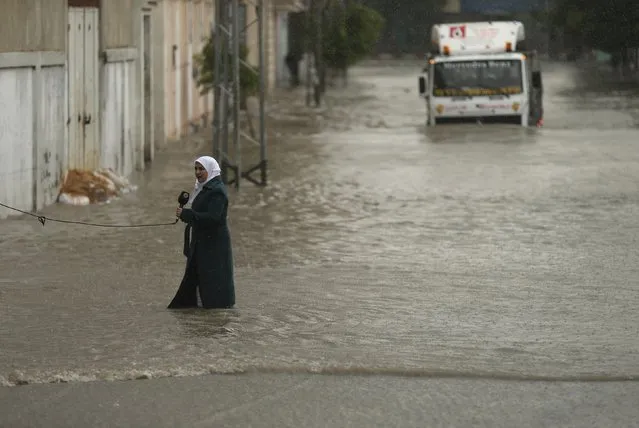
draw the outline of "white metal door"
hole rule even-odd
[[[68,121],[69,129],[68,154],[69,168],[94,169],[99,168],[99,124],[98,103],[99,67],[98,63],[99,35],[98,29],[99,13],[98,8],[81,8],[69,7],[68,42],[68,53],[69,115]]]
[[[83,75],[84,69],[83,61],[84,55],[84,10],[81,8],[69,8],[68,41],[68,89],[69,93],[68,102],[68,109],[69,113],[68,124],[69,129],[68,152],[67,150],[69,169],[82,168],[84,161],[83,114],[83,95],[84,79]]]
[[[85,168],[92,169],[99,169],[100,157],[99,114],[99,64],[98,60],[99,52],[99,34],[98,30],[99,20],[99,10],[96,8],[85,8],[84,13],[84,22],[85,26],[84,41],[84,116],[83,120],[84,128],[84,156]]]
[[[187,78],[187,109],[185,122],[190,122],[194,121],[193,104],[193,89],[194,85],[193,72],[193,53],[194,33],[193,2],[188,2],[186,6],[187,21],[188,25],[187,48],[186,46],[187,52],[186,70]]]

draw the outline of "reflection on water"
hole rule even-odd
[[[538,378],[610,379],[639,376],[635,355],[639,350],[636,288],[639,227],[639,153],[636,149],[637,102],[625,88],[605,94],[584,90],[582,75],[570,67],[553,65],[545,75],[546,101],[545,128],[468,125],[425,129],[424,102],[415,94],[419,64],[363,67],[354,70],[349,89],[332,91],[325,107],[308,113],[301,93],[284,94],[273,107],[269,153],[270,185],[263,189],[246,183],[238,194],[233,189],[230,219],[236,265],[237,309],[226,311],[166,311],[183,273],[185,260],[181,253],[182,226],[144,229],[103,230],[48,223],[45,228],[28,217],[0,222],[0,382],[5,384],[130,378],[260,370],[381,373]],[[209,151],[209,134],[191,138],[159,154],[151,169],[135,177],[138,191],[108,205],[85,207],[53,206],[44,211],[57,217],[98,221],[141,223],[171,221],[178,192],[192,188],[192,159]]]

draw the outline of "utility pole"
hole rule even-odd
[[[266,63],[264,42],[265,38],[265,6],[268,0],[244,0],[242,4],[247,7],[255,7],[256,19],[240,28],[241,23],[247,19],[240,20],[240,4],[240,0],[215,0],[214,45],[215,53],[214,80],[213,152],[221,167],[221,176],[225,183],[232,184],[239,190],[241,177],[257,185],[263,186],[267,185],[267,147],[265,123],[265,101],[266,87],[265,83]],[[243,67],[256,74],[259,79],[258,98],[259,96],[258,131],[255,136],[248,134],[241,129],[241,99],[240,74]],[[241,59],[240,52],[241,39],[254,24],[258,27],[258,37],[259,63],[257,69]],[[243,140],[254,146],[259,146],[260,156],[258,163],[243,170],[241,149]],[[255,171],[260,171],[260,179],[255,179],[252,175]],[[251,121],[250,112],[246,111],[247,119]],[[228,172],[234,172],[231,177]]]
[[[548,58],[552,57],[551,53],[552,37],[553,28],[552,28],[550,12],[549,0],[545,0],[545,10],[547,30],[547,52]]]
[[[315,31],[316,39],[314,56],[315,58],[315,69],[317,74],[315,84],[315,102],[318,107],[321,103],[321,99],[324,93],[324,81],[325,75],[324,71],[323,50],[324,50],[323,41],[324,13],[326,0],[316,0],[316,12]]]
[[[316,42],[316,37],[314,23],[315,3],[316,5],[317,0],[306,0],[305,27],[305,35],[306,39],[305,48],[305,54],[306,76],[305,80],[306,96],[306,105],[311,106],[313,100],[315,72],[315,57],[313,53],[313,47]]]

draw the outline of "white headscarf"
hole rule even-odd
[[[189,203],[192,203],[195,198],[199,193],[207,182],[221,174],[221,170],[219,166],[217,161],[212,157],[208,156],[202,156],[195,160],[194,164],[199,163],[204,167],[208,174],[207,178],[204,182],[200,183],[196,177],[195,183],[194,190],[190,196]]]

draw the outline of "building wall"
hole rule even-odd
[[[61,51],[65,49],[66,33],[66,22],[67,0],[12,0],[3,2],[0,17],[0,52],[24,52],[47,51]]]
[[[200,53],[205,45],[210,33],[213,24],[214,6],[214,2],[201,0],[194,3],[194,13],[192,41],[193,45],[193,53],[196,54]],[[194,79],[193,92],[193,109],[195,122],[201,126],[207,126],[212,122],[213,104],[213,93],[202,95],[196,84],[198,73],[197,67],[193,66],[191,70]]]
[[[248,52],[247,62],[253,66],[257,66],[259,63],[259,29],[257,21],[257,12],[252,2],[245,2],[246,6],[246,15],[247,27],[245,31],[246,45]]]
[[[164,134],[167,140],[176,140],[210,123],[213,109],[213,99],[211,94],[202,95],[197,85],[197,71],[193,57],[201,51],[206,39],[209,35],[212,27],[215,10],[213,0],[166,0],[162,3],[164,18],[164,74],[165,78],[164,87],[165,96],[164,117],[165,121]]]
[[[64,175],[74,159],[74,167],[110,167],[124,176],[144,167],[145,131],[152,135],[158,124],[152,120],[145,128],[143,121],[144,115],[142,55],[142,7],[158,22],[155,1],[136,0],[12,0],[5,2],[0,17],[0,153],[0,201],[23,210],[37,210],[55,201]],[[91,115],[91,132],[96,132],[96,163],[91,154],[76,152],[82,144],[71,144],[70,131],[74,127],[81,130],[76,114],[82,114],[81,100],[86,96],[86,80],[96,81],[95,108],[84,112]],[[88,38],[79,36],[69,38],[68,26],[71,18],[69,5],[92,6],[91,13],[100,16],[95,24],[89,20],[95,39],[93,46]],[[95,62],[98,72],[93,76],[80,67],[83,54]],[[155,89],[150,103],[162,105],[163,88]],[[163,74],[163,62],[152,62],[153,72]],[[161,53],[162,44],[154,41],[151,51]],[[0,219],[13,213],[0,209]],[[72,58],[77,71],[69,74]],[[73,9],[76,19],[82,9]],[[149,55],[162,60],[163,56]]]
[[[131,0],[132,5],[132,9],[126,9],[127,5],[124,0],[119,0],[123,2],[121,12],[119,16],[121,20],[126,20],[126,16],[132,19],[133,39],[132,46],[135,51],[135,58],[129,66],[132,66],[133,77],[131,79],[131,106],[132,110],[129,116],[132,120],[131,127],[132,144],[134,153],[133,158],[133,168],[140,170],[144,170],[146,166],[144,155],[144,143],[146,131],[144,121],[144,109],[143,66],[143,62],[142,41],[143,37],[142,22],[142,7],[149,3],[145,0]],[[114,0],[102,0],[110,2]]]
[[[137,0],[101,0],[100,4],[101,22],[101,45],[103,49],[126,48],[135,46],[137,39],[134,34],[134,21],[141,6]]]
[[[67,28],[67,13],[66,0],[15,0],[3,5],[3,10],[0,16],[0,98],[0,202],[25,210],[39,209],[55,200],[66,162],[65,143],[66,128],[65,65],[65,51]],[[16,214],[0,207],[0,218]]]
[[[274,55],[273,47],[275,42],[274,33],[275,26],[274,21],[275,17],[274,8],[270,0],[263,0],[263,4],[265,8],[265,20],[263,23],[263,32],[265,55],[265,73],[267,90],[271,89],[274,85],[275,79],[275,70],[270,68],[275,66],[275,59],[270,57]],[[259,29],[257,11],[252,2],[247,2],[247,12],[246,45],[248,49],[248,56],[247,61],[253,66],[257,68],[259,65]]]
[[[276,51],[275,60],[276,80],[277,86],[288,86],[290,79],[290,74],[286,66],[285,59],[289,49],[288,44],[289,35],[288,34],[288,21],[289,11],[277,9],[277,16],[275,36]]]
[[[276,68],[277,60],[277,53],[276,49],[277,39],[277,9],[273,0],[262,0],[265,11],[263,26],[263,34],[265,57],[265,80],[267,93],[275,87],[277,78],[277,72]],[[246,45],[248,49],[248,62],[256,68],[259,64],[259,27],[257,21],[257,10],[251,2],[247,2],[247,14]]]
[[[165,45],[164,41],[165,27],[164,9],[160,6],[153,9],[152,18],[152,51],[153,61],[152,66],[153,80],[153,84],[152,88],[154,101],[153,116],[153,140],[156,148],[161,148],[165,146],[166,142],[165,122],[167,118],[166,117],[165,100],[166,96],[165,89],[167,80],[165,74],[165,57],[164,53]]]
[[[266,20],[264,27],[265,27],[265,42],[266,72],[266,89],[270,92],[276,86],[277,70],[276,72],[277,56],[277,10],[272,0],[263,0],[267,11],[265,18]]]
[[[189,27],[191,15],[191,10],[192,3],[188,1],[178,2],[179,6],[179,14],[181,22],[177,33],[178,41],[178,65],[180,69],[179,90],[180,96],[177,102],[177,107],[181,113],[179,122],[177,123],[179,135],[187,135],[188,131],[188,124],[190,120],[190,107],[189,99],[191,95],[191,86],[192,46],[188,39],[188,35],[191,29]]]
[[[201,95],[197,85],[197,75],[193,57],[201,51],[205,40],[209,35],[213,24],[214,10],[214,0],[164,0],[162,5],[164,17],[164,55],[165,121],[164,132],[167,140],[176,140],[191,133],[210,122],[212,111],[212,98],[210,94]]]

